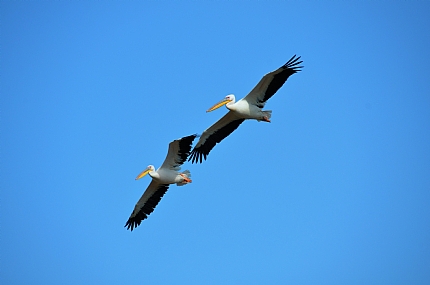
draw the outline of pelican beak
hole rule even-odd
[[[228,99],[224,99],[222,100],[216,104],[206,111],[206,112],[210,112],[215,110],[228,103],[232,101]]]
[[[140,179],[149,173],[151,170],[152,169],[148,168],[146,169],[139,174],[135,179],[135,180],[139,180]]]

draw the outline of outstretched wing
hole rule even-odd
[[[177,171],[180,170],[180,166],[185,162],[190,154],[193,142],[197,135],[189,135],[191,136],[184,137],[180,139],[175,140],[170,143],[167,155],[165,160],[160,168],[166,168]]]
[[[234,112],[230,111],[214,124],[210,127],[204,131],[195,147],[192,152],[188,160],[193,163],[198,162],[202,162],[204,157],[205,161],[209,153],[216,144],[220,142],[234,131],[245,119],[238,117]]]
[[[276,70],[266,74],[248,95],[242,99],[248,101],[248,103],[256,105],[261,108],[265,106],[266,101],[272,97],[283,85],[291,75],[300,71],[303,66],[298,66],[304,61],[299,61],[300,57],[296,57],[295,54],[288,62]]]
[[[169,185],[167,184],[160,184],[152,180],[148,187],[137,203],[131,215],[125,225],[126,228],[131,230],[131,232],[135,228],[140,225],[142,221],[148,217],[148,215],[152,213],[159,202],[168,189]]]

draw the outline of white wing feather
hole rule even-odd
[[[179,171],[181,168],[178,162],[179,162],[179,145],[180,139],[170,142],[169,145],[168,152],[166,157],[163,163],[160,167],[161,170],[161,168],[165,168],[176,171]]]

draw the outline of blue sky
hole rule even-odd
[[[0,60],[1,186],[0,209],[1,239],[0,284],[429,284],[430,280],[430,24],[430,4],[426,1],[305,1],[207,1],[203,2],[115,1],[0,1]],[[302,56],[305,68],[291,77],[265,107],[273,112],[272,124],[249,121],[213,149],[207,161],[200,165],[184,164],[192,173],[193,183],[184,187],[171,186],[153,214],[131,233],[123,227],[137,201],[150,182],[149,176],[135,182],[134,177],[149,164],[160,166],[166,155],[168,143],[180,137],[201,132],[225,114],[225,108],[206,114],[205,110],[231,92],[239,98],[245,96],[265,74],[281,66],[294,54]]]

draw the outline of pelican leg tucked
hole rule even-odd
[[[184,183],[190,183],[193,181],[187,177],[184,173],[180,173],[179,175],[183,178],[183,182],[182,183],[186,182]]]

